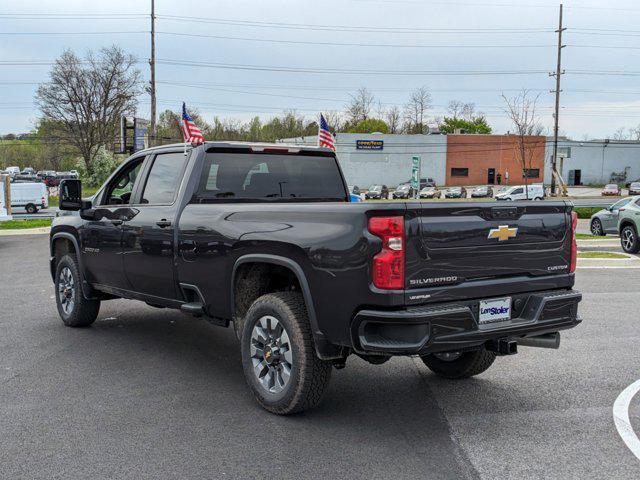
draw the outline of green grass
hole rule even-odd
[[[604,206],[600,207],[575,207],[574,210],[577,214],[579,219],[589,219],[591,216],[604,208]]]
[[[82,190],[82,194],[83,198],[85,198],[93,196],[97,191],[99,187],[87,187],[83,186]],[[53,208],[58,207],[59,207],[59,197],[55,197],[51,196],[49,198],[49,207]]]
[[[604,239],[607,237],[605,236],[597,236],[589,234],[580,233],[576,233],[576,239],[579,240],[597,240]]]
[[[0,222],[0,229],[4,230],[15,229],[24,229],[44,227],[51,227],[52,219],[28,219],[26,220],[11,220]]]
[[[628,255],[620,253],[610,252],[604,252],[593,251],[589,252],[578,252],[578,258],[584,258],[605,259],[625,259],[630,258]]]

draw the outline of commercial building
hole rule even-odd
[[[524,183],[524,172],[517,153],[518,141],[516,135],[435,134],[427,135],[338,133],[337,138],[337,155],[348,184],[366,188],[375,184],[384,184],[392,188],[410,179],[412,168],[412,157],[418,155],[422,160],[422,178],[433,178],[438,185],[471,185],[494,184],[511,185]],[[570,185],[606,184],[614,178],[632,181],[640,179],[640,142],[603,140],[581,142],[561,139],[559,143],[559,156],[558,167],[564,180]],[[525,138],[528,182],[549,184],[551,180],[551,161],[553,153],[553,138],[541,136],[530,136]],[[282,139],[286,143],[313,145],[318,141],[316,136]]]
[[[521,184],[525,181],[524,177],[525,173],[518,154],[519,146],[518,137],[511,135],[454,135],[447,135],[446,162],[446,185]],[[527,136],[523,142],[526,162],[526,173],[530,183],[542,183],[544,179],[544,166],[546,137],[540,136]]]
[[[604,184],[624,178],[628,181],[634,181],[640,179],[640,142],[636,141],[595,140],[585,141],[573,141],[564,139],[558,142],[558,152],[559,156],[557,168],[566,182],[570,185],[587,185]],[[553,143],[550,137],[547,141],[545,175],[548,184],[551,178],[551,162],[553,155]]]
[[[366,134],[337,133],[336,138],[337,147],[336,153],[348,184],[366,188],[375,184],[383,184],[393,187],[410,179],[412,168],[412,156],[420,155],[422,161],[421,176],[433,178],[438,185],[445,185],[447,135]],[[284,143],[313,145],[317,143],[317,136],[308,136],[279,140]]]

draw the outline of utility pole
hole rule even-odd
[[[155,146],[156,140],[156,93],[155,70],[155,0],[151,0],[151,54],[149,63],[150,65],[150,86],[149,90],[151,98],[151,108],[150,131],[150,137],[149,142],[150,146]]]
[[[559,120],[560,99],[561,87],[561,77],[564,73],[561,67],[561,53],[564,46],[562,43],[562,32],[566,30],[563,26],[563,5],[560,3],[559,12],[559,24],[557,32],[558,34],[557,57],[557,66],[555,74],[551,72],[550,76],[556,76],[556,88],[550,92],[555,94],[554,134],[554,139],[552,163],[551,195],[555,195],[556,191],[556,179],[555,177],[557,161],[558,142]]]

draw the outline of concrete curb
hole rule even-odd
[[[26,235],[33,235],[50,234],[50,227],[37,227],[39,228],[23,229],[16,229],[0,230],[0,236],[5,236]]]

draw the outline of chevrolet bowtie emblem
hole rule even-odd
[[[516,237],[518,229],[517,227],[511,228],[507,225],[502,225],[497,228],[491,229],[488,235],[488,239],[492,239],[497,238],[499,242],[505,241],[511,238]]]

